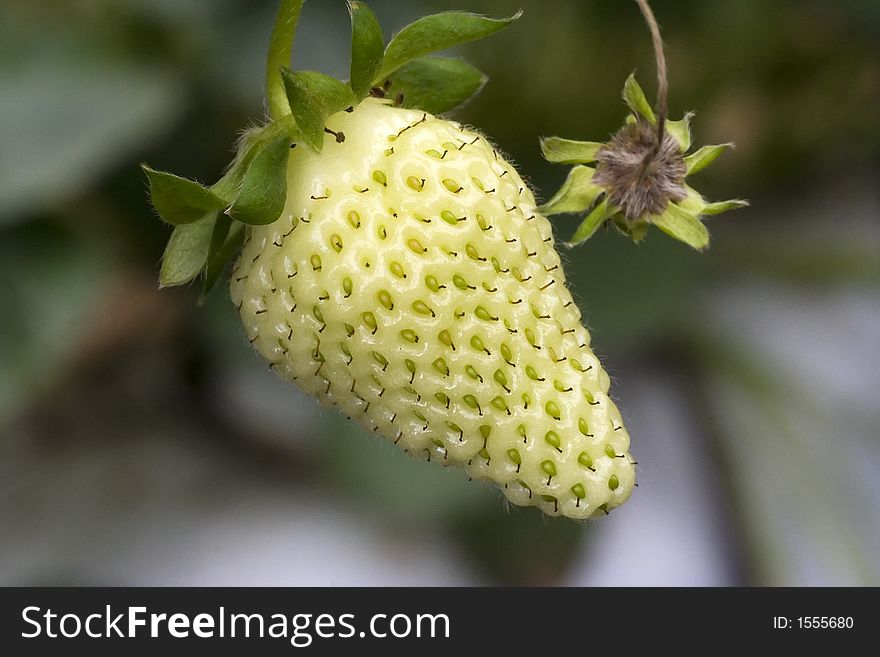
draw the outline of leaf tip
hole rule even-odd
[[[539,137],[539,146],[541,150],[542,156],[547,157],[548,153],[548,143],[547,145],[548,140],[552,139],[552,137]]]
[[[636,79],[634,70],[628,77],[625,82],[622,95],[623,99],[634,115],[641,116],[651,124],[656,124],[656,116],[641,86]]]
[[[705,215],[709,216],[716,215],[733,210],[747,207],[751,204],[747,200],[741,199],[731,199],[729,200],[709,203],[703,206],[701,210],[701,215]]]

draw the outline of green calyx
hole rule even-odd
[[[567,245],[571,247],[581,244],[594,235],[600,227],[609,223],[636,242],[641,242],[651,225],[698,250],[706,248],[709,243],[709,234],[703,218],[748,205],[743,199],[709,203],[687,183],[687,177],[705,168],[733,144],[705,146],[691,152],[690,113],[677,121],[665,120],[662,138],[658,129],[658,118],[633,74],[624,85],[623,97],[630,110],[626,123],[607,143],[587,142],[551,137],[541,140],[542,153],[548,162],[574,165],[560,189],[541,209],[545,214],[582,213],[583,219]]]
[[[452,11],[424,17],[401,29],[386,45],[381,28],[371,9],[363,2],[348,0],[352,29],[350,80],[341,81],[315,71],[294,71],[288,67],[303,0],[281,0],[270,44],[266,72],[267,97],[270,119],[266,124],[247,130],[239,141],[236,155],[223,177],[210,187],[142,164],[149,183],[153,206],[162,219],[175,227],[163,256],[160,278],[161,287],[184,285],[204,275],[206,294],[219,279],[244,239],[246,225],[272,224],[280,215],[286,201],[289,149],[302,146],[321,152],[325,138],[342,140],[345,136],[325,130],[328,116],[354,106],[368,96],[388,97],[399,107],[419,109],[435,114],[446,112],[464,103],[481,89],[487,78],[478,69],[459,59],[433,56],[435,52],[491,35],[518,20],[520,13],[505,19],[493,19],[466,12]]]

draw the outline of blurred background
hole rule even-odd
[[[656,231],[639,247],[607,232],[567,255],[567,271],[632,436],[641,485],[628,503],[604,519],[581,524],[505,505],[496,490],[430,464],[418,463],[276,379],[248,345],[224,288],[198,307],[198,288],[157,290],[157,266],[169,231],[149,208],[140,161],[210,183],[220,177],[239,129],[264,115],[261,74],[275,5],[271,0],[5,0],[0,7],[0,584],[211,585],[879,585],[880,571],[880,3],[873,1],[653,0],[667,43],[673,118],[695,109],[695,144],[735,141],[738,146],[693,183],[711,199],[749,198],[752,207],[711,219],[712,249],[699,255]],[[617,0],[374,0],[387,36],[422,14],[456,7],[501,16],[523,7],[524,18],[503,33],[459,50],[491,77],[483,93],[454,116],[492,137],[545,199],[561,184],[567,169],[541,162],[537,139],[544,134],[603,141],[625,117],[619,90],[633,68],[653,98],[654,68],[649,37],[634,3]],[[349,26],[343,1],[312,0],[305,7],[294,54],[295,66],[347,77]],[[560,236],[568,237],[577,218],[554,218]]]

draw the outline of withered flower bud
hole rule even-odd
[[[608,142],[599,149],[596,155],[596,170],[592,180],[605,190],[611,204],[619,206],[628,220],[642,219],[645,215],[660,215],[670,202],[682,201],[686,197],[685,178],[687,169],[679,142],[669,132],[664,133],[662,144],[657,148],[657,128],[640,117],[636,121],[627,124]]]

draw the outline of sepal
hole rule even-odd
[[[709,234],[707,229],[698,217],[684,210],[675,204],[671,202],[664,212],[652,218],[652,223],[672,237],[698,250],[704,250],[709,245]]]
[[[365,98],[369,93],[372,86],[372,82],[382,65],[384,57],[384,41],[381,28],[375,15],[367,4],[354,0],[349,0],[348,5],[351,18],[352,30],[350,77],[350,85],[355,95],[359,100]]]
[[[254,157],[244,174],[238,194],[228,213],[232,218],[245,224],[262,225],[274,222],[280,215],[286,201],[288,156],[291,148],[287,135],[282,135],[263,147]]]
[[[625,82],[622,96],[624,101],[636,117],[640,116],[649,122],[650,124],[655,125],[657,120],[653,110],[648,101],[642,88],[635,78],[635,73],[631,73]]]
[[[204,270],[208,258],[213,231],[219,212],[215,211],[210,211],[197,221],[176,226],[166,246],[162,259],[159,281],[161,287],[179,286],[190,282],[199,276]]]
[[[155,170],[143,163],[141,167],[147,176],[149,182],[151,199],[154,207],[162,219],[172,225],[190,224],[201,219],[206,213],[224,208],[226,203],[222,198],[206,187],[194,181],[169,173]]]
[[[571,238],[565,245],[571,248],[578,246],[594,235],[597,230],[608,220],[613,213],[610,211],[607,198],[603,198],[587,215],[580,224]]]
[[[556,214],[579,212],[585,211],[592,206],[595,200],[602,192],[602,188],[592,182],[594,172],[592,168],[579,164],[571,169],[566,180],[560,190],[545,204],[540,208],[542,213],[548,216]]]
[[[692,175],[707,167],[725,151],[734,148],[734,144],[730,143],[715,145],[707,145],[700,148],[684,158],[687,169],[687,175]]]
[[[597,151],[604,145],[600,142],[576,141],[553,136],[541,139],[540,144],[543,156],[548,162],[566,164],[587,164],[595,161]]]
[[[323,149],[326,119],[331,115],[356,104],[356,98],[350,86],[322,73],[311,71],[300,71],[296,72],[286,69],[281,73],[293,117],[306,143],[318,152]]]
[[[463,60],[428,56],[424,56],[414,60],[405,65],[394,74],[388,93],[391,98],[401,98],[403,107],[422,110],[433,114],[437,114],[448,111],[462,104],[479,92],[488,78],[483,73]]]

